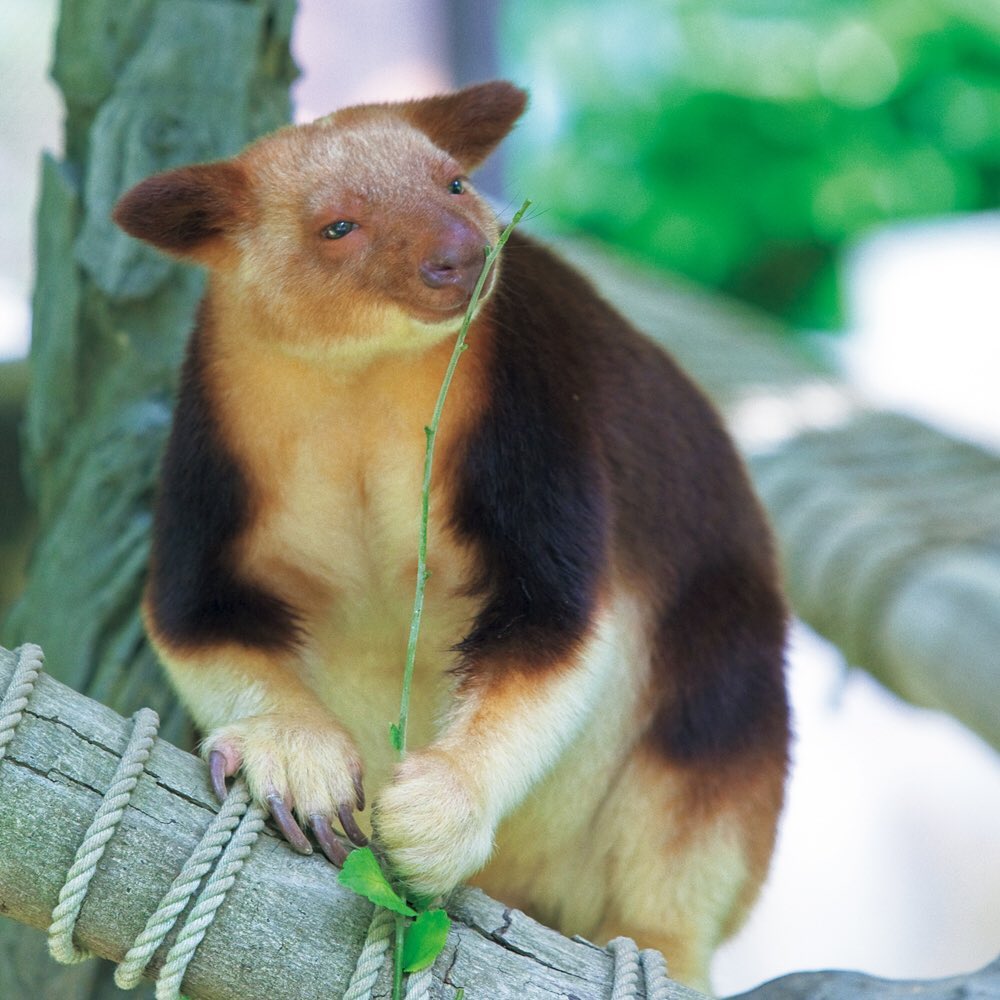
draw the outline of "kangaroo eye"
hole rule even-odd
[[[450,182],[449,189],[450,193],[458,195],[463,194],[465,190],[465,186],[461,178],[455,178]]]
[[[356,223],[345,220],[338,220],[322,228],[321,234],[325,239],[336,240],[340,239],[347,235],[358,227]]]

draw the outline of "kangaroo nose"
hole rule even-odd
[[[471,295],[480,274],[484,258],[481,254],[473,258],[456,254],[439,254],[422,262],[419,269],[422,280],[429,288],[438,289],[453,286],[462,289],[467,295]]]
[[[466,296],[471,296],[485,260],[485,251],[482,238],[467,226],[455,226],[438,245],[432,248],[419,265],[419,273],[424,284],[433,289],[456,287],[462,290]]]

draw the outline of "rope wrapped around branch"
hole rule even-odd
[[[219,908],[235,882],[263,828],[267,812],[252,802],[244,781],[238,780],[115,972],[115,982],[125,990],[138,985],[148,965],[186,909],[191,906],[157,978],[156,1000],[179,1000],[184,975]],[[153,750],[159,722],[156,712],[144,707],[134,714],[132,731],[109,785],[77,851],[63,885],[49,927],[49,948],[53,958],[64,964],[76,963],[93,956],[73,942],[76,922],[106,848],[118,828]],[[666,1000],[670,991],[663,956],[649,949],[640,953],[634,941],[620,937],[607,946],[615,960],[611,1000]],[[26,709],[43,666],[43,652],[37,645],[27,644],[16,650],[17,664],[0,704],[0,758],[2,762]],[[389,911],[376,907],[343,1000],[370,1000],[391,948],[395,918]],[[432,966],[408,976],[405,1000],[429,1000],[434,979]]]

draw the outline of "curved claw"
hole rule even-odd
[[[348,855],[348,851],[337,837],[333,830],[329,819],[321,814],[313,814],[309,816],[310,825],[322,851],[329,861],[338,867],[342,866]]]
[[[337,815],[345,834],[351,842],[357,846],[362,847],[368,843],[368,839],[359,827],[355,819],[350,804],[344,803],[338,809]]]
[[[299,853],[307,855],[312,853],[312,847],[308,839],[299,826],[285,800],[277,792],[273,792],[267,796],[267,803],[274,821],[285,838],[294,849]]]
[[[353,774],[353,780],[356,802],[356,807],[358,811],[363,811],[365,807],[365,793],[360,772],[356,771]]]
[[[208,762],[212,786],[215,793],[220,802],[225,802],[228,794],[226,779],[232,773],[228,767],[227,755],[222,750],[211,750]]]

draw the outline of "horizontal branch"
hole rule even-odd
[[[318,856],[301,857],[268,830],[259,840],[188,970],[183,992],[189,997],[216,1000],[325,1000],[344,995],[371,918],[371,905],[338,885],[334,868]],[[130,721],[42,674],[0,768],[0,913],[40,929],[47,928],[66,874],[128,740]],[[117,832],[108,845],[77,923],[76,943],[99,956],[120,962],[195,846],[217,809],[202,761],[159,739]],[[435,998],[451,998],[464,986],[466,1000],[548,1000],[563,995],[588,1000],[610,996],[613,962],[605,949],[564,937],[474,890],[461,890],[448,903],[455,921],[448,945],[436,963]],[[0,694],[5,690],[15,664],[14,655],[0,649]],[[697,1000],[699,994],[676,985],[671,1000]],[[151,975],[159,970],[173,937],[150,962]],[[389,968],[385,969],[375,996],[388,996]]]
[[[982,969],[972,973],[933,980],[889,980],[853,971],[828,971],[792,973],[730,1000],[988,1000],[1000,997],[1000,957]]]
[[[267,830],[257,844],[189,967],[183,992],[193,1000],[324,1000],[344,994],[367,931],[372,907],[337,884],[335,869],[318,856],[302,857]],[[0,913],[39,929],[47,928],[66,874],[128,740],[132,724],[109,709],[42,674],[0,767]],[[108,845],[80,914],[75,943],[112,961],[121,961],[217,810],[202,761],[158,739],[118,830]],[[604,1000],[612,994],[613,962],[608,952],[580,939],[568,939],[474,890],[459,890],[447,905],[455,921],[448,945],[435,964],[434,1000],[452,1000],[463,987],[466,1000]],[[887,1000],[912,995],[918,985],[923,1000],[947,1000],[965,990],[1000,988],[1000,960],[977,974],[933,983],[892,983],[853,973],[816,973],[791,975],[743,995],[742,1000]],[[13,655],[0,647],[0,695],[6,689],[16,662]],[[673,983],[665,1000],[704,1000],[700,994]],[[156,976],[172,941],[172,935],[150,962],[149,973]],[[386,998],[390,988],[388,962],[373,995]]]

